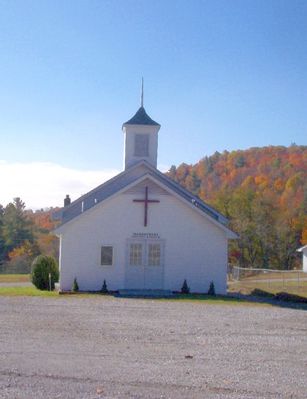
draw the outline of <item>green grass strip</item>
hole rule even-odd
[[[38,297],[36,296],[43,297],[59,297],[58,292],[52,291],[41,291],[34,287],[16,287],[12,286],[14,287],[0,287],[0,296],[25,296]]]
[[[243,299],[231,297],[223,296],[214,296],[191,294],[180,294],[180,295],[168,298],[166,298],[161,300],[169,301],[190,302],[197,303],[201,303],[211,305],[248,305],[246,306],[254,305],[252,306],[259,305],[263,306],[268,304],[261,303],[257,303]]]

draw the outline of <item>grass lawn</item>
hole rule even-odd
[[[300,286],[298,288],[296,280],[290,281],[286,281],[284,285],[282,281],[274,281],[274,279],[265,281],[253,281],[247,278],[238,282],[230,282],[228,290],[229,293],[240,292],[243,294],[249,294],[256,288],[275,294],[282,291],[301,296],[307,298],[307,281],[300,280],[299,282]],[[210,304],[250,304],[252,303],[241,299],[218,296],[216,297],[212,297],[205,295],[193,295],[189,294],[185,295],[180,294],[170,298],[162,298],[158,300],[172,301],[196,302]],[[41,291],[33,287],[18,287],[11,286],[9,287],[0,287],[0,296],[29,296],[52,297],[59,297],[58,292]],[[30,274],[0,274],[0,283],[21,283],[30,281]],[[79,293],[77,294],[73,294],[74,297],[97,296],[102,295],[98,293]]]
[[[242,281],[231,283],[229,285],[228,292],[240,292],[244,294],[250,294],[255,288],[275,294],[279,292],[286,292],[292,294],[298,295],[303,297],[307,297],[307,281],[299,281],[299,287],[296,281],[286,281],[284,285],[282,281],[264,281],[262,282],[258,281],[240,280]]]
[[[12,286],[14,287],[0,287],[0,296],[32,296],[53,297],[59,297],[58,292],[52,291],[51,292],[47,291],[41,291],[34,287],[16,287]]]
[[[50,292],[48,291],[41,291],[34,287],[16,287],[0,287],[0,296],[6,296],[15,297],[19,296],[36,297],[53,297],[58,298],[62,297],[71,298],[82,298],[99,297],[104,300],[114,298],[113,295],[102,295],[99,293],[79,293],[59,295],[59,293],[55,291]],[[265,306],[265,304],[260,304],[248,301],[244,299],[240,299],[228,297],[219,296],[215,297],[204,295],[194,295],[189,294],[185,295],[176,295],[170,298],[149,298],[146,300],[171,301],[190,302],[202,304],[215,305],[222,305],[226,304],[233,305],[242,305]]]
[[[30,280],[30,274],[0,274],[0,283],[7,283],[24,282],[29,282]]]

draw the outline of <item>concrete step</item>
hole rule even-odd
[[[122,289],[118,291],[118,296],[123,297],[145,298],[168,298],[173,296],[173,295],[172,291],[168,290],[156,289]]]

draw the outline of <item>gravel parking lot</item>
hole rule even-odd
[[[0,398],[189,398],[307,398],[307,311],[255,305],[211,305],[203,303],[118,298],[94,296],[90,297],[67,296],[56,298],[0,298]]]

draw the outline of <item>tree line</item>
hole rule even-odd
[[[298,146],[294,144],[289,147],[274,146],[221,153],[217,152],[211,156],[205,157],[194,165],[181,164],[170,168],[168,175],[180,184],[225,215],[230,221],[230,227],[239,234],[240,238],[231,242],[229,255],[231,263],[246,267],[285,269],[290,269],[301,266],[300,255],[295,251],[299,247],[307,243],[307,146]]]
[[[43,253],[44,254],[56,257],[58,256],[58,245],[57,238],[49,233],[54,228],[54,224],[51,219],[52,209],[46,211],[42,210],[34,212],[31,210],[25,210],[25,204],[21,199],[17,197],[6,206],[0,205],[0,271],[29,272],[31,263],[35,257]]]

